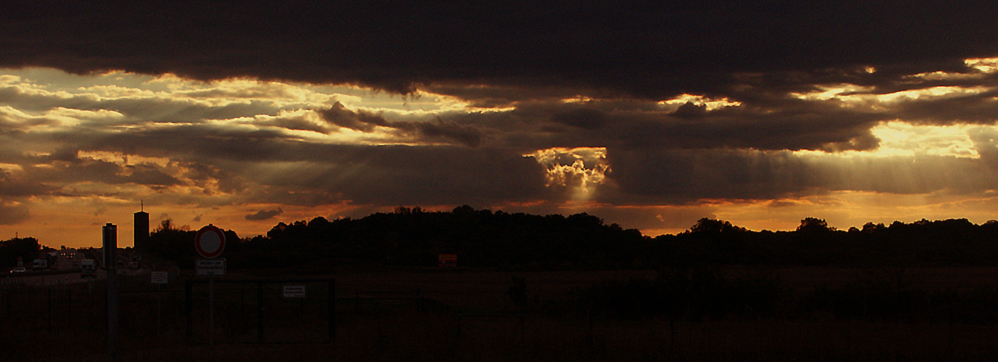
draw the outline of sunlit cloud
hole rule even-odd
[[[835,158],[847,158],[866,157],[875,158],[898,157],[911,157],[921,155],[943,156],[975,159],[980,157],[977,151],[977,147],[967,132],[984,128],[998,131],[998,126],[958,125],[941,126],[925,125],[915,125],[898,121],[882,122],[870,129],[870,133],[879,140],[879,147],[870,151],[845,151],[834,154],[813,150],[801,150],[793,152],[801,156]]]
[[[559,187],[569,189],[572,196],[572,200],[577,201],[587,200],[599,185],[603,184],[605,180],[605,175],[611,168],[607,161],[605,148],[595,147],[597,148],[555,148],[540,150],[523,156],[533,158],[547,169],[546,180],[546,187]]]
[[[975,69],[982,72],[987,73],[993,73],[998,72],[998,58],[972,58],[964,60],[964,62],[967,66]]]
[[[801,100],[816,101],[836,100],[843,102],[845,106],[865,106],[874,109],[884,109],[880,106],[901,101],[936,99],[980,94],[988,91],[992,88],[981,86],[969,87],[939,86],[901,91],[884,94],[875,94],[873,87],[844,84],[832,86],[820,85],[814,86],[820,90],[808,93],[793,93],[791,94]]]
[[[902,114],[899,109],[952,99],[987,108],[988,74],[998,70],[997,59],[966,60],[979,73],[927,72],[897,77],[893,86],[833,82],[796,87],[763,102],[735,96],[707,96],[688,93],[663,101],[608,97],[597,93],[555,93],[492,85],[417,86],[406,96],[358,86],[267,81],[244,77],[198,82],[171,74],[153,76],[117,71],[81,76],[43,68],[8,69],[0,78],[0,90],[7,100],[0,104],[0,150],[10,158],[0,160],[0,190],[11,194],[1,201],[11,222],[56,223],[60,214],[89,226],[129,216],[139,199],[182,224],[210,222],[239,228],[247,234],[263,234],[274,222],[323,216],[333,218],[391,209],[386,200],[424,200],[439,187],[468,187],[450,199],[419,204],[426,210],[446,210],[463,203],[528,212],[593,213],[653,235],[684,230],[701,217],[719,218],[755,230],[792,230],[803,216],[818,216],[841,228],[892,218],[945,217],[965,208],[977,220],[987,218],[987,208],[998,202],[980,186],[980,177],[962,177],[957,173],[985,169],[998,127],[987,123],[986,110],[970,124],[947,119],[945,114],[923,121],[917,108]],[[511,189],[487,179],[507,173],[517,181]],[[874,67],[851,71],[858,77],[881,76]],[[757,140],[774,132],[790,142]],[[696,114],[679,112],[692,106]]]
[[[921,100],[943,98],[980,94],[991,89],[983,86],[973,87],[939,86],[940,87],[932,87],[921,89],[897,92],[875,96],[879,101],[886,102],[893,102],[905,100]]]
[[[707,111],[711,111],[722,108],[740,106],[741,102],[729,100],[727,97],[711,98],[699,95],[683,94],[675,98],[659,102],[659,104],[678,107],[688,103],[691,103],[698,106],[704,106]]]
[[[799,93],[795,92],[790,94],[800,99],[815,101],[822,101],[832,99],[834,98],[855,97],[853,94],[870,92],[875,88],[867,86],[860,86],[849,84],[840,84],[838,85],[817,85],[815,86],[818,90],[808,93]],[[862,100],[861,98],[856,100]]]

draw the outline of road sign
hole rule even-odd
[[[155,271],[151,273],[151,283],[154,284],[168,284],[168,272]]]
[[[284,298],[305,298],[306,294],[306,290],[304,285],[284,285],[283,288],[283,294]]]
[[[224,276],[226,271],[226,266],[225,259],[196,259],[196,276]]]
[[[442,268],[452,268],[457,266],[457,254],[438,254],[438,266]]]
[[[198,253],[205,258],[214,258],[219,256],[225,248],[225,236],[223,231],[219,228],[209,224],[198,231],[195,238],[195,247]]]

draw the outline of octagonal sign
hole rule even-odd
[[[225,235],[221,229],[210,224],[198,230],[195,239],[195,248],[200,255],[205,258],[214,258],[219,256],[225,248]]]

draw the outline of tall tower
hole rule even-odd
[[[140,210],[141,211],[134,213],[134,249],[139,250],[146,250],[148,240],[150,235],[149,224],[149,214],[144,211],[144,203],[140,203]]]

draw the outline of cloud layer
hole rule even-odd
[[[0,110],[0,224],[28,224],[50,202],[78,205],[124,205],[139,198],[173,208],[169,214],[229,218],[234,223],[264,225],[284,217],[351,216],[404,204],[446,209],[460,204],[536,212],[600,211],[627,227],[669,231],[703,216],[744,215],[763,204],[781,220],[824,208],[844,221],[863,218],[854,195],[880,194],[928,198],[921,206],[992,203],[998,159],[998,24],[989,18],[997,6],[989,2],[838,2],[830,5],[795,2],[589,2],[488,4],[368,2],[345,4],[303,2],[244,5],[162,2],[100,4],[22,1],[0,16]],[[966,207],[976,217],[991,218],[978,206]]]

